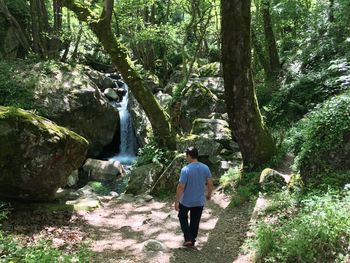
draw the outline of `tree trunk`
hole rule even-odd
[[[8,9],[6,4],[5,4],[4,0],[0,0],[0,10],[8,21],[13,27],[15,29],[15,33],[18,40],[21,44],[24,50],[27,52],[30,50],[30,47],[27,39],[20,25],[17,21],[12,15]]]
[[[221,0],[222,20],[222,56],[225,97],[229,118],[231,128],[240,148],[242,155],[245,169],[253,170],[270,160],[275,151],[275,145],[271,135],[264,124],[259,110],[251,75],[250,24],[250,12],[251,0]]]
[[[53,12],[54,16],[53,33],[51,37],[49,51],[49,57],[58,58],[60,48],[62,43],[61,42],[60,37],[62,26],[62,8],[58,1],[59,0],[53,0]]]
[[[334,18],[334,0],[330,0],[329,3],[329,8],[328,19],[330,23],[333,23],[335,19]]]
[[[263,20],[264,31],[266,42],[266,49],[268,53],[269,62],[270,66],[270,70],[269,74],[272,74],[272,79],[275,80],[275,84],[277,84],[277,79],[279,74],[281,70],[281,66],[277,49],[276,42],[272,26],[270,10],[270,0],[263,0],[262,4],[261,9]],[[271,88],[274,88],[274,92],[277,88],[278,90],[278,85],[270,85]]]
[[[145,86],[140,76],[132,63],[130,58],[126,49],[115,37],[112,32],[111,25],[111,18],[113,7],[113,0],[105,0],[104,8],[99,20],[95,19],[89,19],[94,16],[88,9],[80,4],[76,4],[74,0],[61,0],[62,5],[67,7],[75,13],[80,21],[88,22],[88,25],[95,34],[104,48],[110,55],[113,63],[117,68],[128,85],[131,91],[144,110],[151,123],[153,130],[155,136],[158,140],[160,147],[165,147],[172,150],[176,149],[176,136],[175,131],[171,125],[169,116],[164,111],[149,89]]]

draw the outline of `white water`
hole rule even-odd
[[[124,164],[132,164],[136,159],[136,150],[137,146],[132,121],[127,107],[128,105],[128,94],[129,96],[128,86],[124,83],[124,89],[126,90],[126,94],[124,95],[122,100],[117,107],[119,112],[120,120],[120,144],[119,153],[115,156],[110,159],[112,160],[117,160]]]

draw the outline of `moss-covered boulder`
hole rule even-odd
[[[189,136],[180,138],[177,143],[177,150],[182,153],[184,153],[187,148],[191,146],[193,146],[197,148],[200,156],[215,156],[219,155],[223,147],[221,144],[210,138],[205,137],[203,136],[195,135],[191,135]]]
[[[83,177],[87,177],[89,180],[94,181],[100,182],[111,181],[115,181],[118,177],[123,175],[124,171],[122,166],[119,161],[114,160],[111,160],[107,161],[88,158],[82,167]]]
[[[178,154],[165,169],[163,173],[160,175],[158,179],[153,185],[150,192],[152,194],[158,195],[162,193],[173,193],[173,195],[176,191],[176,186],[177,186],[180,175],[181,168],[186,165],[186,163],[185,154]]]
[[[89,142],[89,149],[88,153],[89,157],[97,157],[103,152],[105,147],[112,143],[114,138],[118,138],[119,117],[118,112],[108,101],[108,100],[85,73],[85,68],[81,66],[71,66],[66,64],[49,61],[32,64],[30,62],[25,64],[21,61],[10,61],[8,65],[0,62],[0,91],[4,91],[0,99],[0,104],[6,106],[14,106],[29,110],[34,110],[41,116],[43,116],[77,133],[86,138]]]
[[[213,119],[205,119],[199,118],[194,120],[192,127],[191,134],[195,134],[205,138],[209,138],[220,143],[221,144],[225,146],[225,148],[229,149],[232,138],[231,131],[228,124],[225,120]]]
[[[268,193],[275,192],[282,190],[283,187],[287,186],[289,179],[289,177],[270,168],[266,168],[261,173],[259,182],[261,187],[263,191]]]
[[[163,165],[156,163],[152,163],[144,165],[134,168],[130,173],[130,179],[129,181],[125,192],[128,194],[138,195],[141,194],[148,192],[154,184],[158,179],[160,175],[163,170]]]
[[[60,125],[66,127],[79,134],[88,140],[90,144],[88,154],[89,157],[97,157],[102,153],[104,148],[112,142],[119,126],[119,118],[118,111],[112,106],[101,92],[84,73],[83,69],[78,67],[74,68],[67,68],[63,65],[45,65],[40,63],[34,66],[38,72],[46,70],[46,74],[39,78],[38,82],[35,89],[35,98],[34,107],[39,109],[42,115],[54,121]],[[48,71],[47,67],[51,68]]]
[[[47,200],[53,198],[58,188],[66,185],[69,175],[76,169],[81,166],[85,158],[88,147],[88,142],[81,136],[46,119],[20,109],[9,107],[0,107],[0,196],[11,198],[30,200]]]
[[[330,174],[334,172],[350,171],[350,93],[348,92],[341,95],[334,97],[313,110],[314,111],[304,117],[298,124],[292,134],[293,149],[296,156],[294,167],[300,170],[300,174],[304,182],[316,177],[320,174]]]
[[[197,118],[208,118],[211,113],[216,111],[217,103],[218,99],[209,89],[199,82],[194,82],[184,89],[181,94],[181,99],[179,109],[174,111],[175,116],[173,118],[175,125],[185,132],[189,132],[192,128],[192,122]]]

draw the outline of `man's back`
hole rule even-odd
[[[212,176],[208,167],[208,166],[200,162],[193,162],[184,167],[181,171],[180,182],[181,183],[185,184],[185,189],[181,198],[180,203],[185,206],[189,207],[204,206],[205,200],[205,186],[208,178]]]

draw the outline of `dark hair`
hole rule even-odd
[[[188,147],[185,152],[187,154],[185,155],[189,155],[192,159],[197,159],[198,157],[198,151],[195,147],[191,146],[192,147]]]

